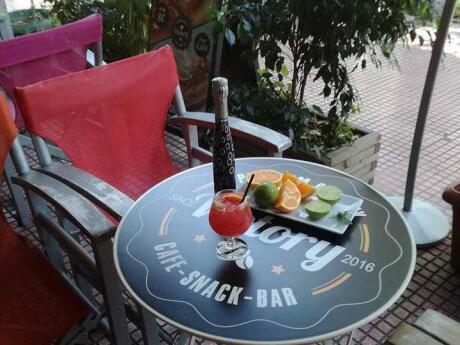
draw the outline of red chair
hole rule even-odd
[[[207,152],[197,147],[196,126],[213,127],[214,121],[213,114],[186,112],[178,84],[177,69],[171,48],[167,46],[158,50],[104,66],[48,80],[16,89],[16,98],[23,113],[27,128],[33,135],[49,140],[61,148],[70,158],[76,167],[108,183],[134,199],[165,178],[179,171],[171,161],[166,148],[164,134],[168,111],[173,100],[178,116],[174,120],[184,127],[190,164],[197,158],[203,161],[210,161],[212,156]],[[279,155],[292,144],[288,138],[276,132],[240,119],[232,118],[230,122],[235,137],[241,137],[255,145],[263,146],[271,154]],[[42,164],[49,172],[56,168],[41,140],[36,138],[36,147]],[[94,188],[88,184],[79,186],[84,194]],[[58,177],[66,176],[64,169],[70,170],[59,165]]]
[[[15,116],[15,122],[19,128],[23,128],[24,124],[19,109],[15,104],[13,94],[14,87],[28,85],[43,80],[87,69],[87,51],[93,44],[97,55],[97,65],[102,62],[101,48],[102,32],[102,17],[98,14],[94,14],[81,20],[44,31],[18,37],[0,42],[0,88],[4,89],[8,96],[11,107]]]
[[[18,107],[13,96],[14,87],[23,86],[47,79],[86,69],[88,65],[87,54],[93,54],[87,49],[92,45],[94,52],[95,65],[102,65],[102,17],[97,13],[81,20],[44,31],[18,37],[0,42],[0,93],[6,92],[11,112],[15,119],[16,125],[20,128],[24,128],[24,123]],[[30,224],[29,211],[18,187],[11,184],[10,179],[14,174],[10,160],[7,160],[5,170],[5,176],[12,192],[18,210],[19,220],[23,225]],[[30,145],[30,138],[20,134],[21,143]],[[50,147],[53,154],[59,157],[63,154],[54,147]]]
[[[0,212],[0,336],[0,345],[47,345],[58,338],[63,336],[73,326],[83,320],[89,311],[88,307],[75,293],[43,256],[29,241],[16,233],[7,222],[4,215]],[[5,95],[0,95],[0,168],[4,166],[5,160],[17,135],[17,131],[7,107]]]
[[[154,53],[146,54],[93,69],[42,82],[23,88],[17,89],[16,95],[27,124],[26,128],[33,134],[48,140],[60,147],[72,161],[75,166],[100,178],[135,199],[146,190],[161,180],[179,171],[172,163],[168,155],[164,140],[164,131],[167,113],[178,82],[174,60],[170,49],[166,48]]]

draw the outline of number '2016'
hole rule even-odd
[[[364,269],[367,272],[371,272],[375,269],[375,264],[370,262],[365,261],[367,260],[362,260],[358,257],[355,257],[349,254],[346,254],[344,259],[341,260],[342,263],[355,267],[357,266],[360,270]]]

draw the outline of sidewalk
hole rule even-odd
[[[410,48],[399,46],[395,52],[399,68],[382,59],[383,67],[379,69],[369,64],[365,71],[358,70],[351,74],[352,83],[359,90],[361,113],[352,116],[352,122],[372,130],[379,131],[382,135],[382,143],[374,185],[388,195],[403,195],[410,151],[420,100],[431,52],[428,47],[419,47],[415,45]],[[439,70],[426,126],[416,184],[415,196],[442,208],[450,217],[450,208],[441,198],[443,188],[449,183],[460,178],[460,90],[458,86],[460,79],[460,28],[455,26],[452,35],[452,41],[445,50],[449,52],[445,55]],[[310,83],[308,87],[306,98],[309,104],[326,104],[320,95],[321,86]]]

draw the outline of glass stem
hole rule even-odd
[[[235,245],[235,237],[226,237],[226,244],[227,248],[232,249]]]

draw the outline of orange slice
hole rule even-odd
[[[292,181],[288,180],[283,183],[283,184],[280,190],[279,196],[275,203],[274,207],[281,212],[288,213],[296,209],[300,205],[301,197],[300,192],[296,185]]]
[[[287,181],[288,180],[293,181],[291,182],[297,183],[297,176],[293,174],[288,171],[285,171],[282,178],[283,182]]]
[[[302,199],[310,196],[315,192],[315,188],[311,185],[305,182],[298,179],[296,175],[293,174],[288,171],[285,171],[282,178],[283,182],[287,181],[287,180],[291,181],[296,185],[300,192],[301,197]]]
[[[316,190],[315,187],[305,182],[301,181],[299,181],[296,185],[299,190],[302,199],[305,198],[306,198],[314,194]]]
[[[283,175],[279,172],[274,170],[268,169],[261,169],[246,174],[246,182],[250,182],[248,181],[253,173],[255,175],[253,181],[251,185],[251,187],[255,187],[264,182],[269,182],[274,184],[278,187],[281,185],[282,181],[282,177]]]

